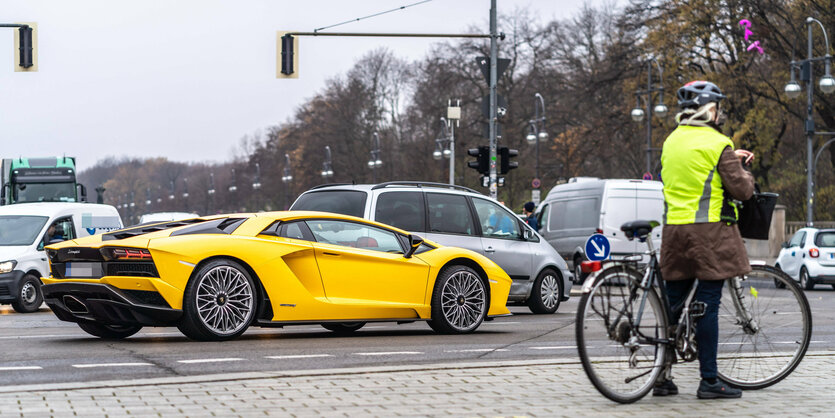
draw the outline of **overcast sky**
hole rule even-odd
[[[362,54],[385,45],[401,57],[419,60],[432,45],[432,40],[356,38],[301,38],[299,80],[276,80],[276,30],[309,30],[410,4],[419,0],[302,0],[153,0],[131,1],[93,0],[2,0],[0,23],[37,22],[39,72],[33,73],[13,72],[13,29],[0,28],[0,157],[77,156],[81,170],[108,156],[163,157],[179,161],[225,161],[241,137],[287,120],[295,108],[321,88],[326,79],[344,73]],[[462,33],[470,25],[483,25],[486,33],[490,0],[435,0],[403,10],[330,30],[334,31]],[[584,0],[498,0],[499,13],[527,7],[543,21],[572,17],[581,7]],[[594,6],[602,0],[587,0]]]

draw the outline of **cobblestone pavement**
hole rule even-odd
[[[479,416],[771,416],[835,416],[835,353],[809,353],[793,374],[775,386],[763,390],[745,392],[741,399],[702,401],[695,396],[698,381],[696,363],[676,366],[675,375],[682,394],[665,398],[647,397],[632,405],[619,405],[604,398],[590,385],[578,361],[568,359],[489,362],[351,369],[233,374],[139,380],[0,387],[0,416],[211,416]]]

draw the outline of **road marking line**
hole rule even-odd
[[[0,367],[0,371],[8,371],[27,370],[40,370],[43,368],[39,366],[7,366],[5,367]]]
[[[369,356],[378,356],[399,355],[417,355],[424,354],[424,352],[408,351],[402,351],[400,352],[367,352],[353,353],[354,355]]]
[[[475,352],[481,352],[506,351],[510,351],[507,349],[497,349],[485,348],[483,349],[470,349],[450,350],[446,350],[443,352],[452,353],[456,353]]]
[[[197,359],[183,360],[179,360],[178,363],[190,364],[201,363],[222,362],[241,361],[245,359],[241,358],[211,358],[209,359]]]
[[[518,324],[521,322],[498,322],[492,321],[490,322],[484,322],[483,325],[503,325]]]
[[[272,359],[297,359],[312,358],[333,357],[333,355],[327,354],[312,354],[310,355],[285,355],[269,356],[265,356],[265,358]]]
[[[578,347],[574,346],[543,346],[541,347],[529,347],[530,349],[539,350],[549,350],[568,349],[575,349]]]
[[[139,362],[135,363],[110,363],[88,364],[75,364],[71,367],[78,368],[85,368],[108,367],[121,367],[144,366],[154,366],[150,363]]]

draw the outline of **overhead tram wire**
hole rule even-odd
[[[406,5],[393,9],[350,20],[327,26],[316,29],[314,29],[313,33],[317,33],[322,30],[328,29],[345,24],[359,21],[378,16],[401,10],[425,3],[431,2],[433,0],[425,0]]]

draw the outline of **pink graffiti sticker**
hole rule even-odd
[[[743,19],[739,21],[739,25],[743,26],[745,28],[744,35],[745,42],[749,41],[749,37],[753,36],[753,31],[750,30],[752,24],[748,19]],[[754,41],[745,49],[750,52],[755,49],[759,52],[760,55],[764,54],[764,51],[760,44],[760,41]]]

